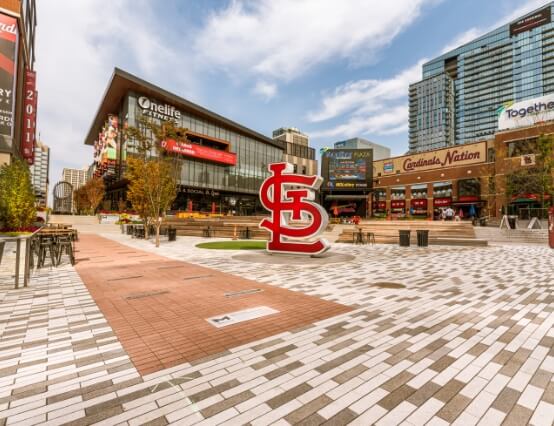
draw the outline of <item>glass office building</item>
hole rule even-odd
[[[121,129],[129,126],[138,127],[141,115],[159,123],[163,120],[174,120],[178,126],[187,128],[187,143],[166,144],[166,151],[177,155],[180,168],[178,195],[173,206],[174,210],[224,214],[232,213],[246,215],[265,212],[259,202],[258,192],[262,182],[269,175],[267,164],[282,161],[284,145],[202,107],[168,92],[121,70],[116,69],[88,135],[84,143],[94,146],[95,150],[92,174],[104,179],[108,188],[105,208],[117,208],[120,199],[124,199],[126,190],[125,167],[127,157],[138,153],[134,141],[127,139]]]
[[[554,24],[552,20],[552,3],[490,32],[423,65],[423,80],[410,85],[409,98],[410,119],[409,124],[409,152],[419,152],[493,138],[497,129],[498,115],[502,108],[518,101],[530,99],[554,92]]]

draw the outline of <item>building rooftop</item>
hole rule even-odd
[[[129,91],[135,91],[144,95],[153,97],[160,101],[166,102],[174,106],[179,109],[191,112],[198,116],[218,123],[237,132],[282,149],[283,147],[281,142],[272,139],[213,112],[205,108],[167,91],[127,72],[116,67],[109,82],[88,132],[84,142],[87,145],[93,145],[105,121],[108,114],[112,114],[118,111],[122,100]]]

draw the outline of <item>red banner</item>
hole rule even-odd
[[[427,207],[427,199],[411,199],[410,203],[412,208],[417,209],[426,209]]]
[[[172,140],[162,141],[162,146],[166,151],[184,155],[190,157],[201,159],[223,164],[232,165],[236,165],[237,159],[235,153],[214,149],[199,145]]]
[[[478,196],[459,196],[458,198],[458,202],[476,202],[480,201],[480,197]]]
[[[35,89],[36,85],[36,75],[34,71],[26,70],[25,73],[24,100],[23,127],[21,143],[21,154],[30,166],[34,163],[34,148],[36,132],[36,109],[37,105],[36,98],[37,93]]]
[[[450,206],[452,202],[452,201],[451,197],[440,197],[438,198],[434,198],[433,203],[433,204],[435,207],[440,206],[438,207],[446,206]]]
[[[0,111],[0,135],[13,137],[14,131],[14,112],[15,98],[14,94],[16,86],[17,52],[18,46],[18,26],[16,18],[0,13],[0,102],[1,106]]]
[[[405,204],[406,206],[405,200],[391,200],[391,208],[405,208]]]
[[[378,201],[374,203],[374,205],[376,210],[385,210],[386,208],[386,201]]]

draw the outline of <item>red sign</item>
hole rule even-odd
[[[271,214],[271,218],[262,220],[259,226],[266,229],[270,232],[270,238],[267,244],[267,251],[291,254],[314,255],[322,253],[329,249],[327,241],[323,239],[314,239],[324,231],[328,223],[328,216],[323,207],[313,201],[315,197],[315,191],[321,186],[322,178],[318,176],[307,176],[293,173],[293,165],[288,163],[274,163],[268,165],[268,170],[273,174],[262,183],[259,194],[261,203]],[[307,220],[311,222],[307,225],[303,226]],[[296,227],[289,226],[296,223]]]
[[[480,201],[480,197],[478,196],[459,196],[458,199],[459,202],[476,202]]]
[[[0,102],[1,106],[0,111],[0,135],[13,137],[14,131],[14,114],[16,82],[17,66],[18,34],[18,24],[16,18],[0,13]]]
[[[426,209],[427,207],[427,199],[411,199],[410,203],[412,208]]]
[[[166,151],[184,155],[189,157],[193,157],[218,163],[236,166],[237,159],[235,153],[215,149],[195,144],[171,140],[165,140],[161,145]]]
[[[406,206],[405,200],[391,200],[391,208],[405,208],[405,204]]]
[[[21,143],[20,147],[22,156],[30,166],[34,163],[34,148],[36,133],[36,119],[37,93],[35,89],[36,85],[36,76],[35,72],[27,69],[25,73],[24,100],[23,127]]]
[[[434,207],[450,206],[452,202],[452,201],[451,197],[438,197],[440,198],[434,198],[433,203]]]
[[[373,205],[375,205],[377,210],[385,210],[386,208],[386,201],[378,201]]]

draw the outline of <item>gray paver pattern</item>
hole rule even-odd
[[[151,243],[113,234],[106,237],[169,257],[194,263],[356,307],[355,311],[232,349],[224,354],[141,377],[71,265],[35,272],[29,289],[11,290],[6,260],[0,267],[0,425],[67,424],[310,424],[409,425],[432,424],[518,424],[551,425],[554,420],[554,252],[548,248],[525,246],[472,248],[440,247],[402,249],[394,246],[354,246],[335,244],[332,250],[356,255],[355,261],[330,266],[272,265],[241,262],[231,259],[232,252],[195,249],[193,244],[200,239],[181,238],[156,250]],[[375,283],[402,283],[406,288],[386,288]]]

